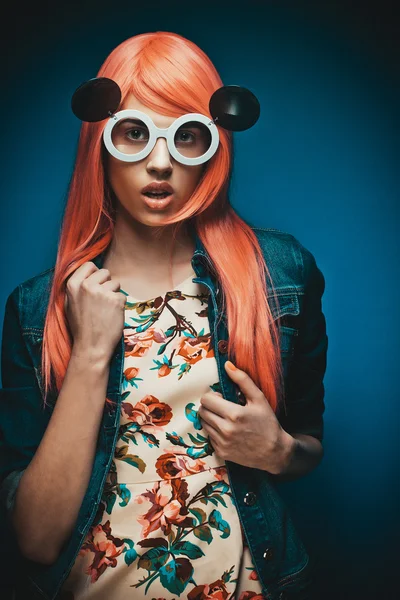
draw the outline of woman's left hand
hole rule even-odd
[[[265,470],[273,474],[279,474],[283,473],[290,458],[294,438],[282,428],[275,414],[265,396],[252,380],[247,373],[239,369],[233,371],[226,366],[226,371],[234,382],[239,386],[247,401],[246,405],[242,406],[224,399],[220,393],[211,391],[203,395],[200,400],[201,404],[198,413],[205,431],[210,438],[214,450],[222,458],[246,466]]]

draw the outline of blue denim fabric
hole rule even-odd
[[[50,407],[43,410],[43,392],[40,365],[44,324],[54,267],[16,286],[8,297],[5,310],[2,343],[2,386],[0,400],[0,494],[8,554],[13,552],[21,573],[19,598],[54,600],[67,577],[96,512],[117,441],[124,349],[123,335],[116,347],[110,363],[107,397],[117,402],[117,408],[106,405],[103,413],[92,472],[73,532],[53,565],[42,565],[26,559],[20,554],[10,518],[19,481],[39,445],[50,418],[56,398],[47,397]],[[283,428],[290,433],[304,433],[323,440],[324,386],[328,340],[321,300],[325,286],[324,276],[316,264],[314,256],[292,235],[278,230],[253,227],[270,271],[280,303],[279,309],[271,302],[272,318],[280,320],[282,362],[284,367],[287,411],[277,415]],[[248,468],[227,461],[228,472],[234,499],[266,600],[298,599],[307,598],[314,571],[314,558],[309,555],[276,488],[274,476],[263,470]],[[222,395],[228,400],[238,403],[240,390],[225,373],[224,364],[228,357],[228,334],[225,315],[221,312],[220,287],[212,268],[212,261],[197,235],[192,265],[197,277],[192,280],[203,284],[210,290],[209,318]],[[248,492],[253,492],[256,502],[247,505],[244,500]],[[103,262],[103,254],[92,261],[101,269]],[[268,289],[270,299],[273,290]]]

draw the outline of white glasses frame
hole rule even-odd
[[[162,137],[166,139],[169,152],[179,162],[186,165],[198,165],[203,163],[210,159],[215,153],[219,145],[219,135],[217,127],[210,117],[197,113],[188,113],[179,117],[167,128],[159,128],[148,115],[140,111],[131,109],[126,109],[115,113],[109,120],[103,132],[103,139],[106,147],[109,153],[116,158],[124,162],[136,162],[148,156],[153,149],[158,138]],[[149,140],[145,148],[136,154],[127,154],[120,151],[114,146],[112,139],[112,130],[122,119],[135,118],[142,120],[148,128],[149,132]],[[205,125],[209,128],[211,135],[211,143],[209,148],[204,154],[199,157],[191,158],[183,156],[177,149],[174,142],[175,134],[179,127],[189,121],[197,121]]]

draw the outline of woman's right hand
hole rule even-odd
[[[98,269],[93,262],[89,261],[84,263],[73,272],[69,277],[66,284],[65,309],[69,327],[73,337],[73,351],[83,355],[87,354],[90,356],[109,361],[122,334],[124,326],[124,309],[126,301],[126,296],[120,292],[120,282],[111,279],[110,272],[106,269]]]

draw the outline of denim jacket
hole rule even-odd
[[[2,343],[2,386],[0,400],[0,494],[4,517],[2,527],[6,534],[7,555],[13,549],[18,566],[18,580],[24,580],[24,599],[55,599],[73,564],[96,512],[116,445],[119,423],[119,409],[105,404],[100,426],[92,472],[73,531],[54,564],[44,565],[26,559],[20,553],[10,517],[20,479],[38,447],[50,419],[56,398],[47,398],[50,407],[43,410],[43,385],[40,366],[44,325],[54,267],[18,285],[6,299]],[[307,434],[323,440],[324,384],[328,340],[321,300],[325,286],[324,276],[317,266],[313,255],[292,235],[276,229],[252,227],[261,247],[279,298],[279,308],[271,304],[273,319],[279,319],[281,352],[285,381],[287,411],[276,414],[286,432]],[[227,466],[233,497],[266,600],[305,598],[314,573],[314,557],[309,555],[276,488],[274,476],[264,470],[245,467],[227,460]],[[221,314],[220,287],[212,268],[211,258],[197,236],[192,265],[197,277],[192,280],[203,284],[210,290],[208,314],[221,390],[224,398],[232,402],[240,402],[240,389],[225,372],[224,364],[228,357],[228,333],[225,315]],[[110,362],[107,396],[120,406],[123,369],[124,340],[122,335]],[[98,268],[102,267],[104,253],[92,260]],[[272,292],[268,288],[268,300]]]

